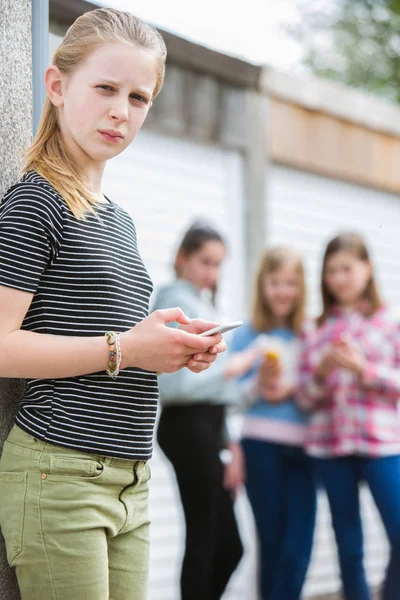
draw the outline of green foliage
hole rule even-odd
[[[320,0],[298,0],[301,17],[298,27],[292,32],[302,43],[305,49],[304,61],[315,74],[333,79],[348,85],[358,87],[384,96],[389,99],[400,103],[400,0],[333,0],[329,2]]]

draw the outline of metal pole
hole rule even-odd
[[[33,127],[33,134],[35,135],[40,118],[46,94],[44,83],[44,73],[48,66],[49,25],[49,0],[32,0],[32,69],[33,113],[32,117]]]

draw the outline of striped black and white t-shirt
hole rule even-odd
[[[33,293],[33,299],[22,325],[22,329],[49,334],[68,336],[99,336],[110,330],[121,332],[128,330],[147,316],[152,283],[138,251],[135,227],[129,215],[115,203],[109,202],[98,206],[97,215],[88,215],[84,221],[75,218],[58,192],[42,177],[31,171],[9,189],[0,205],[0,284]],[[28,379],[26,394],[19,407],[16,423],[26,432],[43,441],[85,452],[137,460],[146,460],[151,457],[153,432],[157,408],[158,390],[156,374],[136,368],[127,368],[120,372],[116,380],[110,379],[105,372],[62,379]]]

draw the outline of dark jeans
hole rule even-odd
[[[270,442],[251,439],[243,439],[242,444],[245,453],[247,478],[246,483],[247,493],[254,515],[259,541],[260,552],[259,569],[261,593],[262,600],[299,600],[311,555],[316,512],[316,486],[312,461],[304,455],[302,449]]]
[[[186,522],[186,544],[181,576],[181,588],[182,600],[216,600],[220,599],[233,572],[241,559],[243,550],[235,518],[231,496],[223,487],[223,466],[219,457],[221,434],[224,417],[224,407],[210,404],[198,405],[163,408],[158,430],[158,443],[174,467],[178,484]]]
[[[359,499],[359,485],[362,480],[367,483],[382,518],[391,546],[391,556],[384,587],[383,600],[398,600],[400,596],[400,455],[380,458],[349,457],[316,460],[317,470],[327,492],[338,549],[345,600],[370,600],[371,595],[368,589],[363,562],[363,538]]]

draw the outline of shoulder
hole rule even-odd
[[[232,344],[239,349],[249,345],[252,341],[256,339],[259,334],[253,327],[250,321],[246,321],[242,326],[234,330],[232,337]]]
[[[170,308],[176,305],[180,305],[187,302],[190,303],[191,297],[190,289],[186,286],[182,285],[180,281],[178,280],[158,287],[155,294],[153,306],[154,309],[165,308]]]
[[[400,328],[400,321],[398,313],[391,308],[387,306],[382,306],[375,314],[370,317],[370,324],[372,328],[374,328],[386,331],[389,333],[394,332],[399,332]]]
[[[314,318],[306,318],[303,323],[300,334],[301,336],[305,336],[312,333],[317,331],[318,327],[317,320]]]
[[[113,202],[110,199],[110,201],[114,205],[116,214],[121,223],[127,227],[128,228],[132,229],[136,237],[136,227],[133,219],[131,215],[123,208],[117,203]]]
[[[317,344],[320,338],[326,330],[327,322],[319,325],[316,318],[308,318],[304,320],[301,331],[298,337],[302,344],[308,345],[312,345]]]
[[[33,214],[40,220],[48,220],[56,222],[60,222],[66,205],[63,199],[53,186],[42,177],[34,172],[28,172],[7,191],[0,204],[0,215],[4,217],[11,211],[27,215]]]

